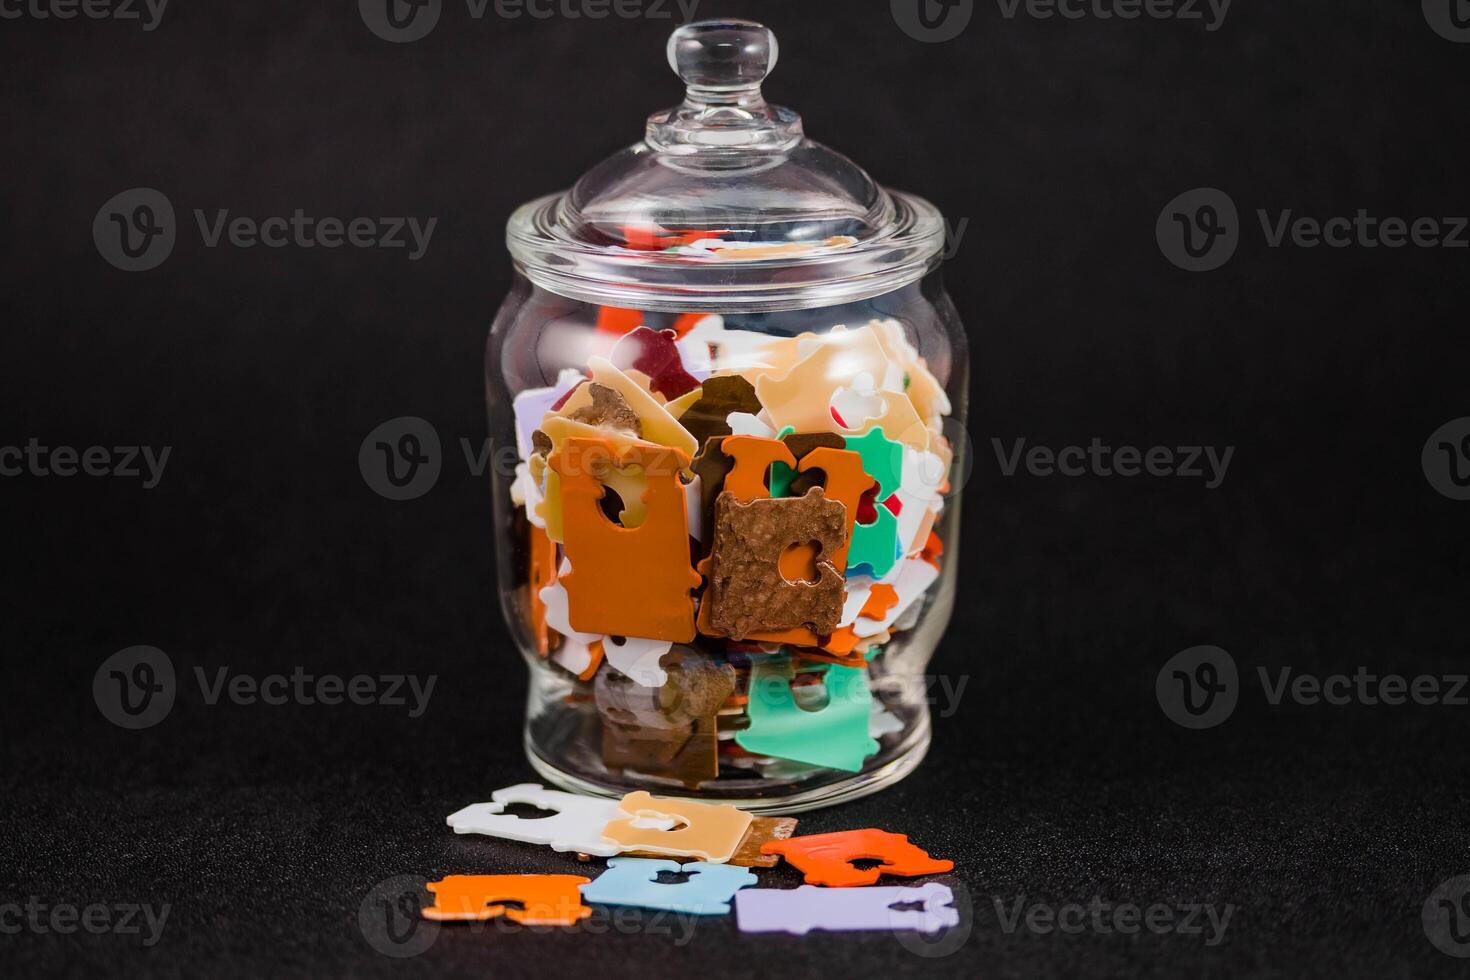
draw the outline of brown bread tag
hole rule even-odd
[[[717,633],[739,640],[754,634],[804,628],[822,636],[834,632],[840,620],[845,596],[845,579],[830,560],[846,544],[846,508],[840,502],[827,499],[823,489],[815,486],[800,498],[756,499],[742,505],[728,490],[717,499],[708,589],[704,601],[710,603],[710,623]]]

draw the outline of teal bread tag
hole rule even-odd
[[[865,758],[877,752],[880,744],[868,735],[872,700],[865,668],[830,666],[825,676],[829,703],[819,711],[807,711],[798,705],[791,689],[792,667],[788,659],[753,665],[748,706],[749,728],[736,733],[736,743],[752,753],[850,772],[860,772]]]

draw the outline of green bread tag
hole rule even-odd
[[[789,658],[753,665],[749,691],[749,728],[736,733],[736,743],[749,752],[849,772],[860,772],[865,758],[877,752],[880,744],[869,736],[869,720],[872,700],[866,668],[830,666],[825,676],[829,703],[819,711],[806,711],[797,704],[791,688],[793,672]]]

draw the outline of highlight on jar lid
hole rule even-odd
[[[943,218],[934,206],[915,196],[885,190],[848,157],[806,137],[800,115],[765,101],[761,85],[777,64],[780,48],[774,33],[757,22],[713,19],[686,25],[673,32],[667,47],[668,62],[687,87],[683,103],[650,116],[643,139],[593,167],[569,191],[530,202],[511,216],[508,246],[520,269],[536,284],[574,299],[672,310],[688,303],[689,294],[709,294],[727,307],[756,310],[805,307],[868,298],[919,280],[938,263],[944,240]],[[659,292],[677,293],[678,300],[659,300]],[[773,280],[772,268],[788,271]]]

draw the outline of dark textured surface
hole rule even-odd
[[[443,815],[529,773],[519,746],[524,670],[508,649],[494,598],[488,492],[460,461],[459,439],[482,439],[480,351],[489,318],[509,282],[500,232],[513,204],[558,187],[638,132],[643,115],[677,96],[660,54],[667,22],[473,21],[454,3],[428,39],[396,47],[369,35],[350,4],[171,4],[158,31],[94,21],[0,20],[0,363],[5,369],[0,444],[173,446],[159,487],[102,479],[0,480],[7,574],[0,786],[0,901],[170,903],[163,940],[150,950],[123,936],[0,935],[0,970],[9,975],[542,975],[1365,976],[1463,975],[1425,939],[1419,910],[1436,883],[1469,871],[1464,707],[1269,707],[1253,680],[1256,665],[1416,673],[1464,670],[1468,510],[1429,489],[1418,460],[1428,433],[1466,409],[1465,251],[1268,248],[1257,229],[1223,270],[1193,277],[1163,261],[1152,234],[1160,207],[1188,187],[1225,187],[1239,205],[1317,214],[1462,215],[1469,48],[1434,36],[1415,2],[1237,3],[1220,31],[1175,21],[1007,20],[985,3],[959,41],[922,46],[897,31],[884,3],[706,3],[769,20],[784,46],[770,94],[804,112],[810,132],[969,223],[949,281],[973,334],[976,474],[968,489],[961,601],[935,670],[966,689],[920,772],[884,795],[803,818],[804,831],[886,826],[954,860],[974,913],[968,940],[949,957],[922,958],[891,936],[740,937],[730,919],[701,923],[694,935],[508,935],[447,929],[423,956],[400,963],[373,952],[356,925],[360,902],[390,875],[577,870],[550,850],[452,836]],[[430,252],[414,264],[397,252],[206,249],[193,232],[159,270],[128,276],[100,260],[88,231],[103,200],[138,184],[162,188],[182,212],[440,215]],[[102,719],[89,688],[103,658],[134,643],[164,648],[179,669],[437,674],[439,682],[422,718],[387,707],[207,706],[194,691],[154,730],[126,733]],[[1095,435],[1114,444],[1237,446],[1226,481],[1003,477],[989,440],[1085,445]],[[995,910],[1021,894],[1043,901],[1236,904],[1225,942],[1208,948],[1199,937],[1007,934]],[[1153,677],[1174,652],[1204,642],[1228,648],[1250,681],[1235,717],[1212,731],[1184,732],[1158,711]],[[404,414],[429,418],[446,441],[446,474],[423,500],[392,504],[365,487],[355,456],[369,429]]]

